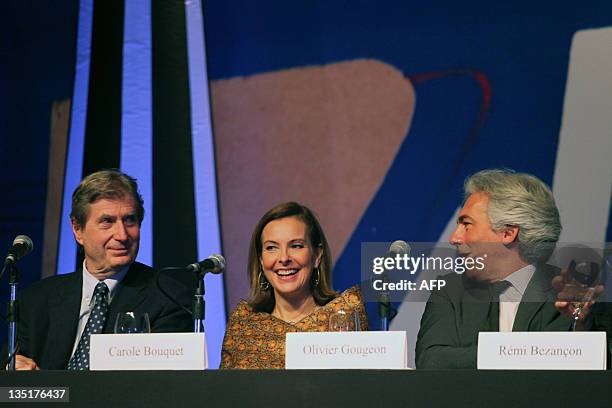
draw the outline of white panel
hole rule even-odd
[[[72,231],[69,217],[71,209],[71,195],[80,182],[82,175],[85,132],[86,124],[91,43],[93,12],[93,0],[80,0],[77,40],[77,49],[70,129],[68,143],[62,209],[60,224],[58,254],[57,275],[74,271],[76,264],[76,245]]]
[[[153,262],[153,198],[152,175],[152,60],[151,39],[151,5],[150,0],[132,0],[125,2],[125,17],[123,55],[122,101],[122,130],[120,164],[121,170],[137,179],[140,192],[144,200],[145,212],[145,218],[141,227],[140,247],[137,260],[151,266]]]
[[[553,184],[555,196],[561,215],[563,230],[559,242],[605,242],[612,191],[612,28],[578,31],[573,38],[565,97],[561,131]]]
[[[214,253],[221,253],[221,247],[219,217],[217,205],[217,194],[214,150],[210,108],[202,9],[200,0],[192,0],[185,3],[186,13],[191,110],[196,216],[199,258],[203,259]],[[205,323],[209,363],[210,368],[219,367],[221,347],[225,330],[226,317],[223,281],[222,275],[208,274],[205,279],[206,300]]]

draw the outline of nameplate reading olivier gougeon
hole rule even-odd
[[[323,332],[287,333],[286,340],[286,369],[402,369],[407,368],[407,353],[406,332],[400,331],[378,332]]]
[[[91,336],[90,345],[90,370],[201,370],[207,368],[207,358],[205,337],[204,333],[147,333],[145,334],[96,334]]]
[[[606,332],[481,332],[479,334],[477,364],[478,369],[529,369],[552,370],[604,370],[606,366]]]

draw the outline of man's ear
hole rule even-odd
[[[512,243],[517,241],[519,231],[520,227],[515,225],[507,225],[503,232],[502,233],[502,242],[506,245],[508,245]]]
[[[71,219],[71,223],[73,232],[75,237],[75,239],[79,245],[83,246],[82,239],[82,229],[81,227],[76,220],[77,219]]]

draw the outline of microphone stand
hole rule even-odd
[[[197,279],[197,286],[193,299],[191,312],[185,307],[177,303],[170,295],[165,292],[159,283],[159,273],[158,276],[157,285],[161,292],[171,300],[193,316],[194,328],[195,333],[204,333],[205,306],[204,295],[205,291],[204,286],[204,277],[207,272],[218,273],[222,272],[225,268],[225,260],[221,255],[215,254],[203,261],[191,264],[185,267],[169,267],[163,268],[159,271],[180,270],[194,271]]]
[[[379,306],[380,328],[381,331],[389,331],[389,324],[394,317],[395,317],[397,313],[392,307],[390,299],[390,296],[388,292],[381,293],[378,306]],[[385,271],[382,276],[383,283],[388,283],[388,273],[389,272]]]
[[[205,304],[204,297],[205,290],[204,287],[204,277],[207,271],[198,264],[193,264],[186,267],[167,267],[160,269],[157,277],[156,284],[159,290],[169,299],[178,306],[193,316],[193,333],[204,333]],[[179,303],[169,294],[164,290],[159,281],[159,278],[162,271],[191,270],[196,274],[197,286],[192,300],[191,310]]]
[[[7,309],[8,335],[8,370],[13,371],[15,370],[15,361],[17,349],[16,338],[16,332],[18,320],[18,303],[16,298],[17,292],[17,287],[19,283],[19,275],[18,268],[11,262],[6,262],[4,268],[3,272],[0,276],[8,269],[10,272],[9,278],[10,292],[10,298]]]
[[[391,312],[391,308],[390,301],[388,293],[384,293],[380,295],[379,308],[379,315],[381,319],[380,324],[380,331],[389,331],[389,325]]]
[[[194,333],[200,333],[204,332],[205,304],[204,295],[205,291],[204,286],[204,280],[205,272],[198,269],[196,272],[198,283],[194,296],[193,307],[194,329]]]

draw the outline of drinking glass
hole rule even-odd
[[[147,313],[133,312],[121,312],[117,314],[113,333],[120,334],[147,333],[151,333],[149,317]]]
[[[356,311],[341,309],[331,313],[329,317],[329,331],[332,332],[359,331],[360,329],[360,322],[359,317]]]
[[[571,330],[574,331],[583,309],[588,302],[595,300],[596,296],[596,288],[599,283],[600,273],[599,264],[595,262],[581,261],[577,262],[572,260],[568,269],[568,279],[564,286],[561,299],[570,302],[573,308],[572,317],[572,323]]]

